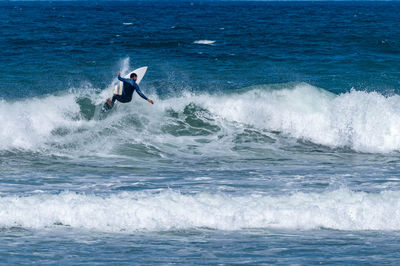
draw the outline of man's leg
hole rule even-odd
[[[120,95],[114,94],[112,98],[112,100],[108,99],[107,98],[107,103],[110,108],[112,108],[113,107],[116,100],[120,101],[121,100],[122,102],[122,96]]]

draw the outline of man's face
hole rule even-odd
[[[135,82],[137,80],[137,76],[134,76],[133,79]]]

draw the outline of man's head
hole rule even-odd
[[[137,79],[137,75],[134,73],[133,72],[130,76],[130,78],[134,80],[135,82]]]

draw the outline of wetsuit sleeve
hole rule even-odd
[[[122,76],[118,76],[118,79],[123,82],[125,82],[131,84],[132,84],[131,79],[125,78],[120,77]]]
[[[148,98],[143,94],[139,88],[139,87],[136,83],[135,89],[138,95],[139,94],[143,99],[148,100]]]

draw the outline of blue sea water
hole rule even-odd
[[[117,2],[113,1],[17,2],[0,1],[0,263],[5,264],[219,264],[382,264],[398,264],[400,255],[400,30],[400,2],[325,2],[151,1]],[[106,115],[99,114],[100,105],[112,94],[117,72],[127,73],[140,66],[149,66],[148,71],[140,85],[142,92],[155,102],[153,106],[136,95],[130,104],[122,104]]]

